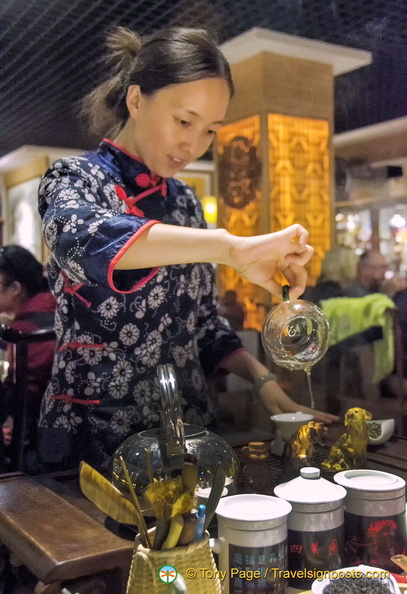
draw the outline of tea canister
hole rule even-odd
[[[214,551],[219,553],[219,568],[222,581],[222,593],[227,594],[250,594],[255,591],[264,594],[285,594],[288,590],[287,569],[287,517],[292,508],[288,502],[273,496],[257,494],[239,494],[223,498],[218,505],[216,511],[218,522],[218,536],[217,545]]]
[[[300,476],[288,482],[276,486],[274,490],[275,495],[290,502],[292,509],[287,519],[288,531],[288,560],[290,572],[289,586],[304,589],[308,589],[316,576],[316,572],[334,570],[343,566],[344,558],[344,518],[343,501],[346,495],[346,489],[321,477],[319,468],[307,467],[301,469]]]
[[[356,565],[360,564],[373,565],[395,573],[403,571],[390,560],[391,556],[406,553],[405,502],[405,480],[393,474],[376,470],[364,469],[341,471],[333,476],[335,482],[344,487],[347,492],[344,502],[344,518],[346,543],[345,548],[345,560],[348,565]]]

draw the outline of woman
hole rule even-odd
[[[29,251],[22,247],[11,245],[0,248],[0,321],[9,325],[16,330],[29,333],[40,328],[53,328],[56,302],[49,290],[48,283],[43,273],[43,267]],[[25,456],[27,473],[35,473],[37,469],[36,452],[37,426],[41,400],[43,396],[50,379],[55,346],[54,340],[45,342],[28,344],[27,352],[27,389],[29,393],[27,431],[26,438],[27,444]],[[13,422],[13,385],[12,376],[14,372],[11,344],[9,358],[11,363],[10,371],[5,381],[5,389],[2,405],[2,429],[4,446],[11,445]]]
[[[48,274],[57,299],[56,325],[58,344],[54,374],[43,403],[40,424],[42,461],[73,466],[82,458],[95,465],[106,463],[118,444],[133,432],[158,425],[160,400],[156,371],[158,363],[171,363],[175,366],[186,422],[208,425],[213,421],[213,408],[208,396],[205,378],[232,371],[254,383],[269,412],[306,410],[287,397],[264,366],[243,349],[238,337],[218,317],[212,262],[233,266],[241,275],[279,296],[282,289],[274,279],[275,272],[284,271],[294,297],[303,293],[306,276],[304,266],[313,254],[305,230],[297,224],[277,233],[255,237],[236,237],[221,229],[207,230],[200,202],[189,187],[172,176],[207,151],[224,118],[234,88],[228,63],[205,31],[176,28],[157,33],[143,40],[127,29],[119,28],[107,38],[112,74],[85,99],[85,109],[96,131],[108,135],[96,151],[79,158],[64,159],[53,164],[45,175],[40,188],[40,212],[43,219],[45,240],[52,256]],[[337,418],[325,413],[315,413],[329,423]]]

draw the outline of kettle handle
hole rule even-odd
[[[291,287],[289,286],[291,285],[283,285],[282,290],[282,301],[284,302],[288,302],[290,301],[290,297],[289,292]]]
[[[172,364],[166,364],[157,366],[157,372],[161,396],[162,412],[162,421],[166,443],[170,446],[184,450],[185,446],[185,437],[180,398],[176,381],[174,368]]]

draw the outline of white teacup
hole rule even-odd
[[[276,426],[278,430],[274,441],[271,448],[272,453],[279,455],[282,454],[284,447],[284,442],[289,440],[298,428],[314,419],[313,415],[298,411],[295,413],[284,413],[273,415],[270,418]]]

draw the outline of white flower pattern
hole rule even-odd
[[[118,363],[117,363],[113,369],[113,373],[112,374],[114,378],[120,378],[124,380],[124,381],[128,381],[131,379],[133,372],[132,366],[130,362],[126,361],[122,361]]]
[[[123,436],[128,433],[131,426],[131,420],[129,415],[124,411],[119,410],[112,415],[111,425],[113,432],[121,436]]]
[[[77,232],[78,225],[83,224],[83,219],[79,219],[77,215],[73,214],[65,225],[62,230],[65,232],[69,231],[73,234]]]
[[[156,309],[164,302],[165,298],[165,291],[163,287],[157,286],[151,292],[148,299],[148,306],[152,308]]]
[[[130,346],[136,343],[138,339],[140,334],[140,329],[134,324],[130,323],[124,325],[120,331],[119,336],[120,340],[127,346]]]
[[[129,384],[124,377],[120,376],[116,376],[111,380],[109,385],[109,389],[111,396],[115,399],[122,399],[127,393]]]
[[[119,310],[119,304],[116,298],[112,297],[110,297],[99,306],[99,310],[101,315],[106,318],[112,318],[116,316]]]
[[[212,413],[205,380],[224,357],[241,347],[240,341],[217,316],[213,266],[209,264],[162,266],[155,270],[114,271],[109,268],[117,254],[132,242],[143,226],[153,220],[169,224],[205,228],[202,206],[193,192],[181,180],[169,179],[164,185],[158,180],[157,191],[142,196],[147,187],[137,184],[139,174],[149,178],[151,172],[140,162],[130,157],[108,141],[103,141],[97,151],[84,156],[59,160],[50,167],[41,184],[39,205],[47,245],[50,250],[49,279],[58,303],[55,321],[58,343],[53,378],[43,402],[40,423],[42,430],[57,429],[79,437],[87,426],[92,435],[95,452],[85,450],[89,460],[100,451],[109,457],[126,436],[159,424],[160,392],[157,379],[157,364],[168,363],[174,365],[186,421],[205,425],[211,421]],[[129,214],[123,196],[138,197],[137,206],[144,215]],[[69,447],[74,449],[81,441],[74,438]],[[167,193],[162,195],[163,186]]]
[[[134,393],[134,398],[136,402],[143,405],[148,403],[152,396],[152,390],[150,385],[148,381],[140,381],[136,387]]]

